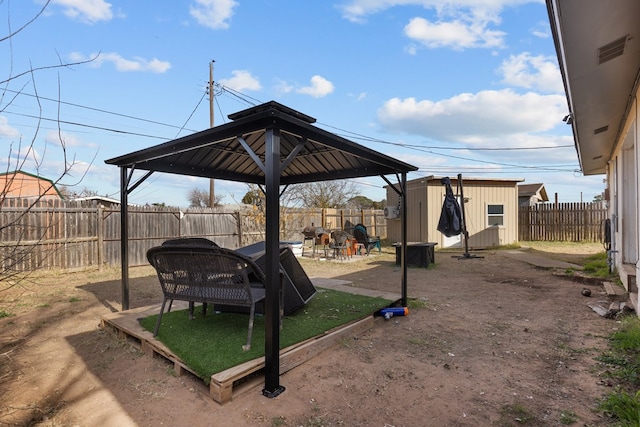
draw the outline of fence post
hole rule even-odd
[[[240,248],[243,246],[242,243],[243,239],[242,228],[242,216],[240,211],[236,211],[234,214],[237,224],[238,244],[238,248]]]
[[[104,257],[103,251],[104,237],[104,229],[103,231],[104,224],[103,217],[104,213],[102,204],[98,204],[97,215],[96,220],[97,242],[97,255],[98,269],[101,270],[103,269]]]
[[[373,218],[373,236],[379,236],[379,234],[377,228],[377,215],[375,211],[376,210],[371,210],[371,214]]]

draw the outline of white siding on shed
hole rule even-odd
[[[463,191],[466,202],[464,206],[465,210],[466,226],[469,233],[469,248],[484,248],[515,243],[518,239],[518,193],[517,184],[521,179],[508,180],[468,178],[462,177]],[[431,176],[407,182],[407,230],[409,242],[435,242],[441,248],[446,246],[445,236],[437,230],[438,223],[446,191],[440,177]],[[490,226],[488,211],[490,205],[503,205],[503,226]],[[400,219],[389,219],[388,224],[388,239],[393,242],[400,240]],[[398,204],[398,196],[391,188],[387,188],[387,204],[392,207]],[[457,194],[457,178],[451,178],[453,192]]]

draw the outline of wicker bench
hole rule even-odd
[[[207,304],[221,304],[250,308],[247,343],[242,347],[245,351],[250,350],[256,303],[265,299],[264,273],[252,260],[232,250],[211,246],[165,245],[148,249],[147,256],[149,262],[156,270],[163,293],[163,300],[153,336],[157,336],[165,306],[167,301],[180,300],[189,302],[189,318],[193,319],[193,307],[195,302],[203,303],[203,313],[206,314]]]

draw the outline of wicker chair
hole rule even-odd
[[[148,249],[147,256],[149,262],[156,270],[164,296],[153,336],[157,336],[165,306],[167,301],[180,300],[189,302],[189,318],[193,319],[193,306],[195,302],[203,303],[203,313],[206,314],[207,304],[221,304],[250,308],[247,342],[241,349],[250,350],[256,303],[265,299],[264,273],[249,259],[229,249],[215,247],[166,245]]]
[[[192,247],[196,246],[207,247],[219,247],[216,243],[208,239],[200,237],[188,237],[184,238],[169,239],[162,243],[162,246],[187,246]]]

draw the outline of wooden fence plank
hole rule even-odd
[[[570,202],[566,203],[543,203],[532,206],[519,206],[519,241],[570,241],[574,242],[583,241],[596,242],[601,240],[602,226],[607,217],[607,210],[602,202]]]
[[[107,265],[120,266],[120,207],[103,207],[94,202],[70,202],[59,200],[43,200],[36,202],[25,199],[6,199],[0,206],[0,263],[5,269],[10,268],[17,271],[30,271],[38,269],[77,269]],[[257,209],[238,212],[225,212],[218,210],[194,208],[184,209],[165,207],[144,207],[130,206],[129,211],[129,266],[147,265],[146,251],[168,239],[182,237],[206,237],[225,247],[236,248],[264,240],[264,218]],[[367,210],[335,210],[315,209],[297,209],[283,208],[281,215],[281,240],[302,241],[302,228],[312,223],[327,228],[335,229],[336,221],[356,223],[364,222],[373,234],[386,238],[386,222],[381,211]]]

